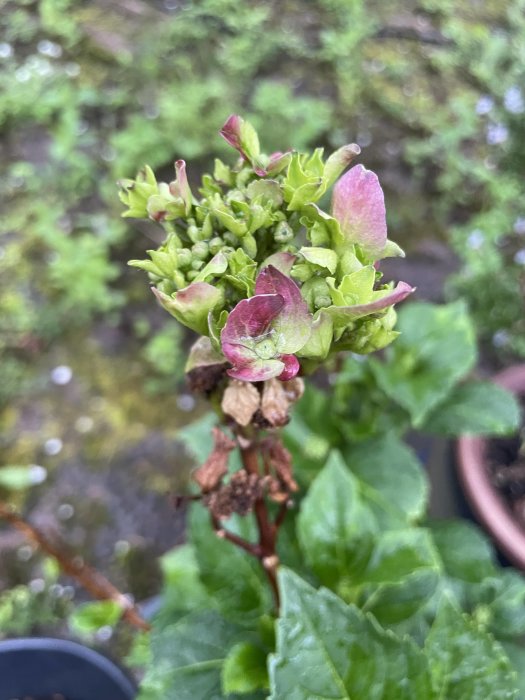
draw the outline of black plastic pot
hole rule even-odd
[[[32,638],[0,641],[0,700],[27,700],[51,700],[55,697],[62,697],[66,700],[133,700],[136,696],[136,687],[123,671],[107,658],[96,652],[77,643],[64,640],[43,638]]]

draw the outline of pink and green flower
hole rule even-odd
[[[221,342],[223,353],[232,366],[228,373],[231,377],[247,381],[263,381],[275,377],[286,381],[297,375],[301,366],[295,354],[307,343],[311,333],[312,317],[296,283],[270,264],[262,270],[256,280],[254,297],[240,301],[232,311],[221,334]]]

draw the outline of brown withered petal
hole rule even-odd
[[[225,414],[229,415],[240,425],[244,427],[249,424],[260,405],[261,399],[259,392],[255,386],[249,382],[237,380],[230,380],[222,399],[221,407]]]
[[[213,431],[214,446],[212,452],[202,466],[197,469],[192,475],[192,477],[200,487],[203,493],[207,493],[213,490],[217,487],[228,470],[228,463],[229,453],[236,447],[236,443],[233,441],[218,428],[214,426]]]
[[[268,487],[268,495],[271,500],[276,503],[280,504],[286,502],[289,498],[289,493],[285,490],[283,488],[280,482],[277,478],[270,477]]]
[[[234,513],[244,516],[251,512],[257,499],[262,497],[267,481],[267,477],[261,477],[256,474],[249,474],[243,468],[231,476],[228,484],[224,485],[206,497],[205,503],[213,516],[219,520],[228,518]]]
[[[264,418],[274,427],[281,427],[285,425],[289,422],[289,411],[291,404],[299,399],[304,391],[304,384],[302,380],[298,378],[284,382],[272,378],[264,383],[261,404],[261,411]]]
[[[199,393],[209,393],[214,390],[225,375],[228,363],[214,365],[195,367],[186,374],[186,378],[188,387],[192,392]]]
[[[264,418],[274,427],[280,427],[285,425],[289,420],[288,412],[290,404],[287,394],[282,382],[276,379],[271,379],[264,382],[261,403],[261,411]]]
[[[291,404],[296,402],[303,396],[305,387],[303,379],[299,377],[296,377],[288,381],[282,383],[285,390],[288,398]]]
[[[284,446],[280,440],[270,439],[265,444],[265,448],[270,467],[274,472],[281,485],[288,493],[298,491],[298,486],[293,477],[292,457],[290,453]]]

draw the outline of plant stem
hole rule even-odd
[[[276,551],[277,535],[279,526],[271,521],[265,499],[261,497],[256,500],[254,507],[255,516],[259,533],[259,552],[258,556],[271,586],[277,610],[280,603],[277,581],[277,571],[279,560]],[[259,475],[259,458],[257,445],[256,441],[250,441],[240,447],[243,466],[248,473]]]
[[[0,502],[0,518],[6,521],[25,535],[27,539],[49,556],[55,559],[64,573],[72,577],[97,600],[111,600],[119,604],[123,611],[122,617],[134,626],[143,631],[149,631],[150,625],[142,618],[137,609],[124,594],[119,591],[103,574],[85,564],[79,557],[71,557],[65,553],[64,548],[53,543],[41,532],[22,517],[16,510],[6,503]]]

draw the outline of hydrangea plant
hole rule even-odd
[[[325,159],[321,148],[309,154],[291,151],[263,154],[254,127],[237,115],[230,116],[219,133],[239,154],[233,166],[216,159],[213,175],[205,174],[197,195],[189,184],[184,160],[175,162],[175,178],[171,183],[158,182],[147,165],[134,180],[120,181],[120,198],[127,208],[123,216],[152,219],[166,230],[166,240],[144,260],[133,260],[129,264],[148,272],[154,294],[165,309],[199,336],[190,352],[186,369],[191,388],[207,393],[229,433],[214,428],[215,449],[193,476],[217,533],[260,559],[278,602],[276,537],[296,486],[290,456],[282,444],[278,429],[288,422],[288,409],[303,393],[302,378],[336,353],[345,349],[364,354],[383,348],[396,339],[394,306],[414,291],[407,283],[383,284],[379,260],[404,253],[387,235],[384,195],[376,175],[359,163],[346,170],[361,151],[355,143],[344,146]],[[224,521],[234,513],[244,515],[255,511],[259,535],[256,544],[224,528]],[[243,466],[228,477],[229,454],[239,447]],[[332,188],[329,212],[320,206]]]
[[[135,179],[120,181],[121,199],[128,208],[124,216],[149,218],[163,225],[168,237],[158,249],[149,251],[148,260],[134,260],[129,263],[148,272],[156,295],[162,305],[181,323],[209,339],[209,354],[231,364],[227,375],[248,382],[264,381],[276,377],[285,380],[310,371],[340,349],[366,353],[386,347],[396,336],[394,306],[413,291],[407,283],[382,284],[377,262],[385,257],[404,254],[387,236],[384,196],[376,175],[359,164],[342,174],[361,150],[354,143],[341,148],[324,160],[322,148],[309,154],[292,152],[263,155],[254,127],[235,114],[229,118],[219,132],[240,156],[233,167],[216,160],[213,175],[205,175],[197,197],[189,187],[184,160],[175,162],[176,178],[170,183],[158,183],[152,171],[146,166]],[[334,185],[330,212],[324,211],[318,203]]]

